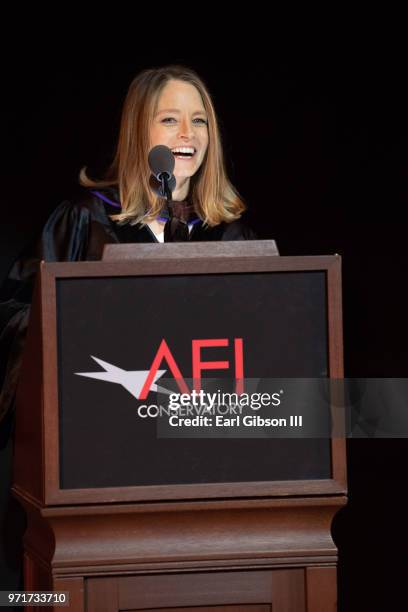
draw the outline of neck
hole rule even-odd
[[[181,201],[186,200],[188,195],[190,183],[190,179],[188,178],[180,179],[176,177],[176,188],[172,195],[173,200],[177,201]]]

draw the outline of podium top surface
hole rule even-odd
[[[208,242],[193,242],[168,243],[150,244],[109,244],[105,245],[102,258],[103,261],[118,261],[131,260],[149,257],[159,259],[171,257],[189,258],[206,257],[212,258],[217,257],[232,257],[236,256],[245,257],[274,256],[278,256],[279,254],[275,240],[257,240],[255,241],[238,241],[224,242],[220,241]]]

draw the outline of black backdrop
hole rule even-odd
[[[217,59],[186,53],[138,51],[116,60],[83,54],[76,60],[55,62],[53,47],[41,57],[26,47],[24,61],[13,60],[3,78],[6,86],[3,91],[6,162],[2,166],[1,272],[3,277],[12,259],[37,232],[55,205],[75,191],[77,171],[85,164],[96,170],[103,168],[111,158],[117,132],[122,102],[132,77],[142,68],[174,62],[184,63],[196,69],[208,83],[219,114],[230,176],[249,206],[248,220],[261,238],[276,238],[282,255],[341,253],[343,258],[344,296],[345,363],[347,376],[408,376],[407,292],[405,288],[407,265],[404,214],[407,196],[407,119],[408,97],[405,53],[384,55],[383,48],[370,48],[357,53],[328,53],[326,47],[311,55],[300,45],[293,53],[247,53],[240,58],[221,49]],[[380,611],[404,608],[405,581],[408,576],[405,490],[407,486],[406,459],[408,444],[405,440],[382,441],[354,440],[348,443],[350,503],[335,519],[332,533],[339,548],[339,600],[341,610]],[[94,44],[110,45],[109,32],[102,38],[93,32]],[[12,547],[4,534],[0,563]],[[2,495],[5,499],[7,476],[2,459]],[[75,46],[74,30],[68,44]],[[2,448],[3,458],[10,451]]]

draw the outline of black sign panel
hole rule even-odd
[[[279,272],[150,276],[103,278],[57,278],[60,446],[60,488],[83,488],[146,485],[321,479],[331,478],[330,439],[162,439],[158,437],[155,418],[139,416],[139,406],[155,404],[158,395],[152,390],[144,401],[137,398],[163,339],[184,379],[192,378],[192,341],[200,339],[223,339],[225,344],[201,349],[202,360],[228,362],[230,369],[204,371],[203,377],[234,376],[234,339],[242,338],[244,378],[311,377],[327,377],[328,360],[326,274],[322,271]],[[164,359],[159,366],[165,379],[172,375],[168,362]]]

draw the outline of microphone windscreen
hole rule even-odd
[[[160,180],[160,174],[167,173],[169,180],[173,173],[175,165],[175,159],[173,154],[168,146],[162,145],[157,145],[150,150],[148,158],[149,167],[156,178]]]

